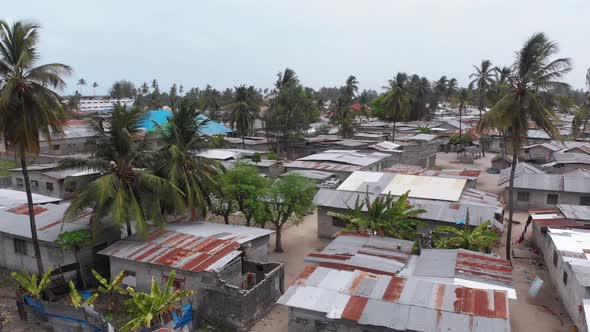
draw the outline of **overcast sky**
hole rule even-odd
[[[472,0],[290,0],[264,0],[156,1],[106,0],[94,1],[40,0],[35,1],[11,1],[2,4],[2,17],[10,19],[36,19],[42,26],[40,49],[44,62],[61,62],[72,66],[75,71],[65,92],[70,93],[76,89],[75,81],[80,78],[101,84],[96,93],[102,93],[116,80],[125,78],[139,84],[157,77],[162,90],[168,90],[173,81],[188,87],[203,87],[208,83],[219,89],[240,84],[252,84],[258,87],[271,87],[278,72],[288,66],[295,70],[303,83],[314,88],[342,85],[350,73],[357,77],[362,88],[378,89],[398,71],[420,74],[434,80],[443,75],[456,78],[465,86],[474,65],[488,58],[495,65],[508,65],[513,61],[514,53],[531,34],[542,31],[561,45],[561,55],[573,58],[574,69],[565,80],[576,88],[583,88],[585,72],[590,65],[590,0],[518,0],[514,1]],[[91,88],[86,86],[83,93],[90,94]]]

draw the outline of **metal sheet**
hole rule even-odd
[[[450,201],[456,201],[460,198],[466,183],[466,179],[457,179],[434,177],[429,177],[401,174],[397,174],[393,179],[383,190],[382,194],[390,193],[392,195],[399,196],[410,190],[409,196],[415,198],[421,198]]]

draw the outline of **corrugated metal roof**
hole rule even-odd
[[[64,170],[58,170],[46,172],[43,172],[42,174],[51,178],[60,180],[69,177],[73,177],[84,176],[88,175],[99,174],[99,171],[95,170],[87,170],[71,169],[68,169]]]
[[[558,152],[553,154],[554,159],[557,164],[583,164],[587,165],[590,164],[590,155],[583,153],[564,153]]]
[[[522,163],[517,163],[515,171],[515,179],[523,174],[546,174],[545,172],[527,163],[521,162]],[[500,174],[498,180],[498,186],[502,185],[509,182],[511,169],[509,167],[500,171]]]
[[[63,222],[63,214],[69,206],[69,202],[59,205],[51,204],[39,205],[35,205],[34,211],[37,229],[37,233],[39,240],[47,242],[54,242],[62,232],[84,229],[89,229],[89,214],[69,222]],[[31,234],[29,222],[28,208],[27,203],[14,205],[4,209],[0,209],[0,232],[26,238],[31,238]]]
[[[217,272],[242,253],[238,250],[241,245],[232,238],[211,236],[198,236],[161,229],[151,232],[144,241],[135,235],[124,239],[99,252],[104,255],[138,262],[154,264],[187,271],[196,272],[208,271]]]
[[[283,162],[283,166],[288,169],[306,169],[313,170],[328,171],[349,172],[351,173],[359,170],[363,167],[359,166],[342,164],[327,162],[304,161],[298,160],[294,160],[296,161]]]
[[[571,219],[577,220],[590,221],[590,206],[575,205],[563,204],[558,204],[557,207],[566,218]]]
[[[368,166],[373,164],[389,156],[389,155],[381,153],[373,152],[375,153],[361,153],[354,151],[348,151],[330,150],[325,152],[314,154],[302,158],[296,159],[299,161],[305,161],[328,162],[345,164],[357,166]]]
[[[370,146],[370,148],[372,148],[379,151],[389,152],[396,151],[402,151],[399,149],[401,145],[388,141],[383,141]]]
[[[590,230],[574,229],[548,228],[548,234],[556,249],[561,255],[563,259],[572,269],[574,276],[583,287],[590,287]]]
[[[416,135],[409,138],[409,140],[426,141],[430,141],[436,139],[438,136],[430,134],[426,134],[423,133]]]
[[[514,179],[514,188],[525,189],[529,189],[549,191],[565,192],[586,193],[590,192],[590,178],[583,176],[579,176],[563,174],[532,174],[524,173]]]
[[[399,331],[511,331],[508,319],[508,300],[505,292],[497,290],[483,290],[438,283],[429,280],[407,279],[393,276],[374,274],[361,271],[338,271],[321,267],[307,267],[303,273],[279,300],[278,303],[293,307],[325,313],[327,318],[352,320],[361,325],[384,327]]]
[[[344,233],[335,239],[323,250],[319,253],[312,253],[305,258],[305,262],[317,263],[323,266],[347,270],[359,270],[377,273],[394,275],[404,267],[410,255],[414,242],[398,239],[374,236],[369,236],[352,233]]]
[[[317,180],[325,180],[329,178],[334,177],[334,174],[329,172],[310,170],[295,170],[285,173],[286,174],[294,173],[310,179]]]
[[[550,140],[550,136],[543,130],[539,130],[529,129],[527,132],[527,138],[532,139],[545,139]]]
[[[232,225],[204,222],[181,222],[177,223],[171,223],[164,226],[164,230],[204,237],[213,237],[221,239],[232,239],[240,244],[248,242],[256,239],[265,236],[275,233],[275,231],[268,229],[264,229],[256,227],[249,227],[237,225]]]
[[[26,192],[8,189],[0,189],[0,209],[4,209],[8,207],[13,207],[13,206],[27,203]],[[33,193],[32,196],[33,203],[37,204],[56,203],[62,200],[59,198],[51,197]]]

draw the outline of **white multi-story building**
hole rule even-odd
[[[80,112],[85,113],[90,113],[102,111],[107,110],[112,110],[114,106],[113,105],[120,102],[124,106],[129,107],[133,105],[135,100],[134,98],[121,98],[99,97],[82,97],[80,100]]]

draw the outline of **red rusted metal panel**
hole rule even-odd
[[[356,321],[360,320],[360,319],[368,301],[368,298],[361,297],[355,296],[351,296],[345,308],[342,313],[341,317],[345,319]]]
[[[400,297],[404,287],[405,283],[406,280],[402,278],[393,276],[385,291],[383,296],[383,300],[393,302],[397,301]]]

